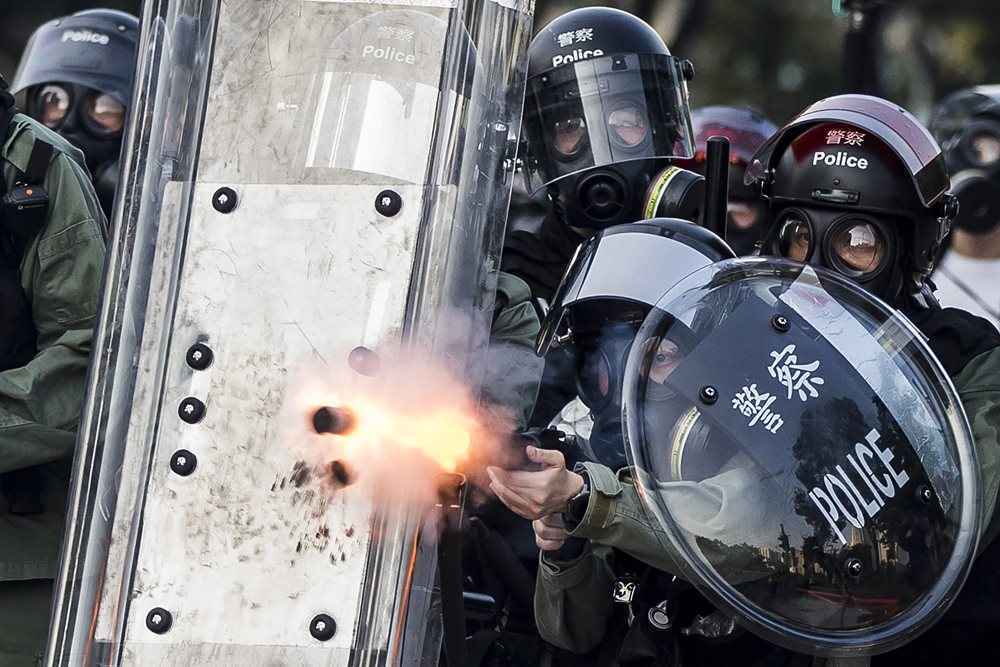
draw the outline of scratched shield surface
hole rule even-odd
[[[285,398],[297,383],[336,371],[352,347],[397,335],[403,316],[410,265],[416,234],[418,205],[391,219],[380,216],[371,208],[379,187],[346,186],[318,191],[308,186],[245,186],[239,189],[240,206],[229,214],[218,213],[210,203],[217,184],[201,183],[195,191],[196,208],[192,216],[163,387],[160,416],[129,623],[132,640],[173,642],[176,635],[193,642],[281,645],[304,643],[311,617],[323,612],[346,622],[331,642],[336,647],[350,648],[369,535],[370,503],[352,487],[328,498],[315,481],[295,474],[297,452],[291,438],[301,423],[281,423]],[[172,634],[157,637],[142,622],[153,606],[173,611]],[[198,341],[211,347],[214,361],[205,371],[194,370],[186,364],[185,351]],[[185,477],[171,472],[170,456],[181,448],[197,456],[197,472]],[[178,407],[189,396],[205,404],[205,416],[193,425],[182,420]],[[419,189],[400,188],[408,201],[419,202]],[[334,214],[329,202],[352,215]]]
[[[531,4],[517,0],[407,0],[396,5],[332,0],[151,0],[144,5],[136,101],[123,157],[125,194],[116,210],[109,269],[71,492],[70,512],[48,651],[48,664],[353,665],[414,664],[438,656],[440,616],[433,605],[436,535],[417,508],[385,508],[353,486],[331,494],[309,469],[308,392],[338,389],[330,384],[351,375],[345,364],[351,349],[414,342],[457,369],[471,386],[486,339],[520,124]],[[195,344],[211,350],[211,364],[198,364],[187,356]]]
[[[162,326],[163,364],[137,392],[158,394],[154,405],[134,425],[134,437],[147,437],[153,449],[140,532],[131,538],[138,548],[125,627],[126,661],[144,665],[146,661],[231,663],[268,657],[282,662],[347,662],[361,632],[379,636],[370,645],[385,646],[397,600],[362,613],[372,542],[370,500],[353,486],[331,497],[302,468],[293,438],[302,425],[288,413],[287,397],[303,383],[338,374],[351,348],[397,340],[402,330],[425,194],[425,177],[436,114],[446,11],[394,12],[386,22],[384,8],[370,5],[284,2],[223,4],[199,162],[199,181],[193,190],[185,243],[177,248],[163,238],[148,327]],[[371,38],[399,38],[402,26],[415,23],[417,66],[404,87],[393,87],[400,70],[378,73],[357,65]],[[400,109],[391,104],[402,96],[412,116],[380,130],[396,151],[390,156],[369,125]],[[184,356],[194,343],[209,345],[215,358],[206,370],[192,370]],[[339,625],[332,639],[322,642],[309,635],[310,620],[326,613]],[[379,192],[390,186],[404,202],[400,212],[389,217],[374,210]],[[171,611],[173,627],[164,635],[151,631],[144,620],[154,607]],[[184,477],[171,470],[171,457],[180,449],[197,457],[196,471]],[[233,187],[239,204],[226,214],[212,205],[220,187]],[[184,422],[179,407],[188,398],[204,404],[204,416],[196,423]],[[380,564],[395,587],[400,554],[388,553]],[[451,187],[431,189],[439,205],[448,206]],[[273,647],[264,654],[251,647]]]

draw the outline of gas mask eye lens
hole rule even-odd
[[[812,242],[811,230],[807,221],[796,211],[786,215],[779,232],[779,251],[780,255],[789,259],[800,262],[806,262],[810,253]]]
[[[60,85],[45,85],[38,93],[37,102],[39,111],[38,119],[49,128],[57,128],[68,113],[70,105],[70,96],[68,91]]]
[[[85,105],[85,110],[88,118],[98,130],[104,133],[111,134],[121,131],[124,125],[125,107],[110,95],[101,93],[88,96]]]
[[[583,118],[575,117],[555,122],[554,131],[554,146],[557,152],[564,156],[569,157],[577,153],[583,145],[586,134],[586,124]]]
[[[648,129],[645,113],[637,107],[629,106],[611,112],[608,116],[608,126],[611,131],[611,135],[614,140],[624,146],[630,148],[640,145],[645,140]]]
[[[975,135],[971,138],[970,145],[972,149],[973,161],[980,167],[990,166],[1000,161],[1000,137],[992,133],[984,132]]]
[[[885,240],[877,228],[869,223],[855,222],[844,226],[833,235],[831,242],[831,248],[836,256],[848,269],[864,273],[869,273],[878,269],[885,254]]]

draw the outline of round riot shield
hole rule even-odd
[[[978,543],[978,467],[968,425],[949,378],[910,322],[851,282],[802,264],[761,259],[724,260],[691,274],[664,295],[642,325],[627,364],[623,406],[629,452],[642,501],[660,531],[662,545],[703,593],[755,633],[793,650],[820,655],[853,655],[881,653],[913,638],[942,615],[966,577]]]

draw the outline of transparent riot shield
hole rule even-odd
[[[760,636],[800,652],[847,657],[883,652],[913,638],[942,615],[964,581],[975,553],[979,522],[979,474],[969,426],[950,380],[912,323],[847,280],[797,263],[742,258],[700,269],[670,290],[644,322],[629,357],[624,390],[629,455],[637,470],[641,496],[666,550],[689,579],[723,610]]]
[[[155,0],[145,3],[135,97],[123,159],[125,177],[112,219],[115,229],[81,428],[47,663],[63,665],[182,664],[273,664],[320,665],[415,664],[425,652],[436,656],[427,591],[433,586],[434,545],[422,537],[419,517],[384,514],[359,494],[323,495],[297,474],[295,453],[278,442],[282,407],[303,373],[322,374],[344,364],[348,351],[396,343],[422,345],[474,387],[489,323],[521,110],[532,6],[516,0],[420,0],[400,6],[336,0]]]

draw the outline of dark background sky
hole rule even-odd
[[[632,0],[602,3],[541,0],[537,3],[536,28],[568,8],[601,3],[627,9],[649,20],[666,39],[675,53],[694,60],[698,74],[691,87],[693,106],[715,103],[748,104],[757,107],[780,123],[815,99],[845,90],[841,70],[843,37],[848,18],[834,16],[831,0]],[[887,96],[924,117],[935,100],[951,90],[974,84],[1000,82],[1000,32],[997,28],[997,0],[893,0],[882,38],[885,54],[878,68]],[[47,20],[96,5],[139,13],[139,1],[88,2],[83,0],[0,0],[0,70],[12,77],[23,46],[34,27]]]

